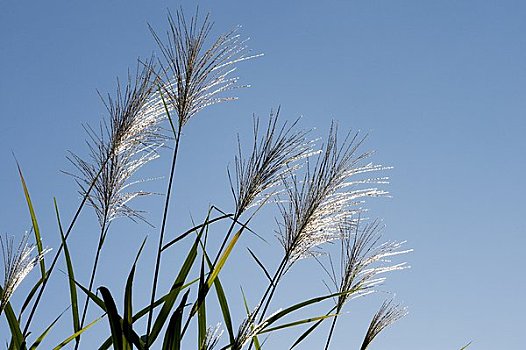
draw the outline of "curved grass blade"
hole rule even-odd
[[[104,317],[105,316],[101,316],[90,323],[77,332],[73,334],[60,343],[60,344],[53,348],[53,350],[59,350],[61,349],[74,339],[75,339],[84,332],[90,328]]]
[[[269,326],[278,320],[295,311],[303,308],[310,305],[318,303],[325,300],[347,294],[351,293],[353,291],[346,291],[342,292],[334,293],[322,296],[309,299],[293,305],[283,310],[276,313],[265,320],[265,326],[257,333],[262,333]]]
[[[64,313],[66,311],[64,311],[47,327],[44,331],[35,341],[31,346],[29,350],[33,350],[37,349],[37,348],[47,335],[52,328]]]
[[[24,337],[21,330],[19,321],[16,316],[9,301],[8,300],[5,304],[3,311],[7,320],[10,330],[11,330],[12,342],[16,350],[17,349],[26,349]],[[2,287],[0,287],[0,295],[3,295],[4,291]]]
[[[75,284],[91,299],[103,310],[101,311],[107,312],[106,306],[103,300],[101,299],[96,295],[80,284],[79,282],[75,281]]]
[[[66,261],[69,282],[70,298],[71,302],[72,318],[74,333],[78,332],[80,329],[80,322],[78,308],[78,301],[76,288],[75,284],[75,280],[73,267],[69,250],[65,237],[62,225],[61,223],[59,211],[56,199],[54,199],[54,203],[57,220],[61,237],[65,259]],[[80,340],[80,335],[76,340],[77,344]]]
[[[324,319],[320,319],[314,324],[310,327],[303,333],[298,338],[294,343],[289,350],[291,350],[297,346],[299,344],[311,333],[324,321]],[[336,308],[336,306],[334,306],[327,314],[327,315],[334,311]]]
[[[235,336],[233,330],[232,321],[227,299],[224,290],[220,281],[219,277],[215,277],[214,286],[215,287],[218,300],[221,310],[223,318],[224,323],[228,333],[231,345],[235,340]],[[210,269],[214,268],[213,267],[212,263],[202,244],[201,245],[204,256]]]
[[[245,293],[244,292],[242,288],[241,289],[243,300],[244,305],[246,313],[248,318],[252,317],[251,316],[250,308],[249,308]],[[258,335],[254,335],[252,338],[254,345],[255,349],[257,350],[261,350],[261,345],[257,336]],[[254,325],[252,324],[251,326],[251,330],[253,330],[254,329]]]
[[[213,270],[210,275],[207,281],[208,288],[210,288],[212,285],[215,279],[225,264],[227,260],[245,227],[241,227],[232,238],[230,242],[221,256]]]
[[[133,310],[132,305],[132,301],[133,283],[136,266],[137,262],[146,242],[146,237],[142,243],[137,254],[127,279],[126,288],[125,286],[124,305],[123,328],[124,336],[129,339],[132,337]],[[131,346],[127,349],[131,350]]]
[[[207,331],[206,322],[206,300],[204,297],[197,311],[198,329],[198,349],[201,350],[201,347],[205,344]],[[201,261],[200,277],[199,290],[198,294],[199,296],[203,293],[207,293],[207,288],[205,285],[205,281],[204,262],[205,258],[203,253]]]
[[[182,318],[183,312],[189,293],[189,289],[184,295],[179,305],[171,317],[169,323],[168,327],[166,331],[162,349],[165,350],[180,350],[182,337],[181,338]]]
[[[153,307],[154,309],[159,306],[166,302],[174,293],[177,293],[187,288],[198,281],[198,279],[194,279],[194,280],[184,285],[177,290],[173,290],[156,301],[154,302]],[[150,305],[142,309],[135,314],[132,318],[132,324],[138,320],[144,316],[147,315],[150,309]],[[112,344],[111,337],[106,339],[106,340],[99,348],[99,350],[103,350],[108,349]]]
[[[225,214],[209,220],[208,219],[204,222],[189,229],[171,241],[163,245],[161,251],[163,251],[179,241],[183,239],[192,233],[206,226],[213,223],[233,216],[232,214]]]
[[[278,330],[292,327],[309,323],[320,321],[322,321],[328,318],[334,317],[337,314],[328,314],[330,315],[326,315],[308,318],[288,323],[270,328],[268,328],[258,333],[261,334],[272,332]]]
[[[271,284],[272,286],[273,284],[272,278],[267,270],[263,264],[252,251],[250,248],[247,248],[247,249],[260,268],[262,269],[265,275]]]
[[[35,236],[35,240],[37,248],[38,254],[42,254],[43,249],[40,232],[37,219],[25,180],[22,173],[21,168],[18,162],[16,162],[21,182],[28,207],[32,222],[33,230]],[[45,259],[41,259],[39,263],[40,264],[41,276],[43,280],[46,275],[46,270],[44,260]]]
[[[101,293],[103,299],[106,306],[107,314],[112,336],[114,347],[115,350],[122,350],[124,346],[123,339],[123,333],[121,323],[121,319],[119,315],[114,301],[109,290],[105,287],[99,287],[98,289]]]
[[[133,281],[135,270],[135,263],[131,270],[127,280],[125,291],[124,301],[124,305],[123,326],[122,324],[123,332],[123,336],[126,340],[131,337],[132,323],[132,289]],[[132,350],[131,345],[123,341],[125,345],[125,350]]]
[[[156,339],[165,323],[181,289],[192,267],[197,256],[197,246],[203,230],[201,230],[189,252],[181,268],[161,309],[148,336],[148,342],[147,346],[151,345]]]
[[[171,295],[169,296],[163,305],[155,321],[151,331],[147,336],[148,342],[147,346],[151,345],[160,333],[160,332],[166,321],[178,295],[194,263],[197,256],[197,251],[199,243],[207,225],[203,225],[198,233],[192,246],[178,274],[169,294]],[[211,210],[209,210],[206,218],[205,223],[209,220]],[[174,292],[172,296],[172,291]]]

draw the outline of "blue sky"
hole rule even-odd
[[[302,126],[323,137],[332,119],[339,121],[340,130],[361,130],[369,135],[365,149],[376,149],[375,162],[395,167],[389,173],[392,198],[369,201],[370,216],[384,218],[386,240],[407,240],[414,252],[404,257],[413,268],[391,274],[382,290],[396,292],[396,299],[408,307],[410,314],[379,337],[372,349],[456,349],[473,340],[472,349],[526,349],[524,249],[526,242],[524,217],[526,105],[526,4],[520,1],[373,1],[281,2],[201,1],[201,12],[210,12],[215,24],[213,34],[219,34],[239,24],[255,53],[264,52],[264,57],[239,65],[238,76],[253,87],[236,91],[239,101],[211,107],[193,119],[185,131],[176,181],[173,231],[190,226],[190,216],[203,217],[209,203],[232,206],[225,167],[233,159],[236,131],[248,139],[253,112],[262,116],[281,105],[282,117],[291,121],[301,115]],[[66,219],[70,216],[78,199],[74,182],[59,171],[70,170],[65,151],[86,152],[82,123],[96,124],[106,114],[96,91],[113,92],[116,77],[124,78],[138,56],[148,57],[156,48],[146,23],[161,31],[167,29],[166,8],[194,11],[194,2],[86,2],[81,5],[68,2],[28,2],[0,1],[0,13],[0,190],[4,199],[0,215],[0,232],[18,235],[30,227],[12,151],[22,165],[49,248],[59,246],[52,201],[56,196]],[[145,235],[155,238],[156,230],[122,221],[114,224],[98,282],[114,288],[117,295],[123,290],[125,276],[136,250]],[[383,295],[354,301],[340,325],[332,348],[343,349],[361,336]],[[96,233],[93,212],[86,211],[72,240],[79,275],[87,275]],[[315,264],[301,264],[282,292],[283,302],[310,294],[306,279],[319,270]],[[49,322],[65,308],[66,282],[59,274],[47,294],[49,302],[41,309],[40,322]],[[137,298],[149,288],[153,256],[145,254]],[[240,297],[238,276],[249,268],[235,263],[224,281],[231,282],[233,299]],[[145,177],[164,175],[168,167],[169,151],[145,171]],[[158,227],[159,199],[155,198],[138,202]],[[63,318],[61,331],[51,339],[59,341],[68,336],[69,319]],[[286,348],[288,332],[271,340],[276,348]],[[163,192],[163,181],[146,184],[151,191]],[[320,347],[314,338],[305,348],[316,349]],[[268,232],[268,224],[261,219],[260,230]],[[312,287],[313,292],[323,290],[321,282]],[[93,330],[96,336],[105,330],[105,325]],[[0,322],[2,341],[6,323]],[[155,240],[150,238],[148,247],[153,250]],[[266,253],[270,265],[274,253]],[[243,250],[236,259],[246,259]]]

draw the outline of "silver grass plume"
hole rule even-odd
[[[307,167],[304,177],[293,176],[285,182],[286,197],[280,208],[282,219],[279,223],[278,237],[285,251],[285,256],[289,267],[299,259],[319,255],[319,246],[325,243],[341,239],[340,226],[347,218],[355,216],[364,210],[361,206],[365,197],[385,196],[387,192],[368,185],[386,183],[387,177],[371,178],[360,178],[361,174],[385,170],[390,168],[382,166],[364,162],[373,152],[358,153],[358,149],[366,137],[359,138],[359,133],[347,135],[342,144],[338,146],[337,131],[337,126],[332,122],[327,141],[317,159],[313,168]]]
[[[39,254],[32,254],[36,246],[28,243],[28,233],[25,233],[22,238],[17,249],[15,251],[14,237],[0,236],[0,243],[2,251],[4,266],[4,275],[3,292],[0,297],[0,311],[1,313],[14,292],[23,280],[31,271],[43,258],[46,253],[50,251],[50,249],[45,249]]]
[[[90,149],[90,160],[85,160],[72,153],[68,158],[79,171],[81,175],[73,175],[76,179],[81,188],[81,195],[85,195],[90,186],[94,181],[94,186],[88,197],[88,202],[95,210],[100,224],[107,223],[118,217],[142,218],[140,212],[132,208],[127,204],[134,198],[150,193],[142,191],[128,191],[129,187],[141,181],[130,182],[130,178],[143,166],[150,161],[158,157],[157,149],[162,146],[163,138],[160,122],[165,119],[164,110],[158,96],[155,95],[154,72],[153,62],[142,63],[142,68],[138,67],[134,79],[129,75],[124,89],[118,81],[115,99],[109,96],[105,102],[110,118],[109,122],[102,123],[99,132],[87,127],[89,138],[87,142]]]
[[[232,350],[241,350],[245,344],[251,340],[254,333],[256,313],[251,311],[247,316],[241,323],[238,329],[238,331],[234,339],[234,343],[230,345]]]
[[[394,305],[392,300],[384,302],[378,311],[374,316],[370,324],[363,342],[361,346],[360,350],[366,350],[371,343],[378,334],[386,328],[401,318],[407,315],[407,309],[398,305]]]
[[[234,342],[229,348],[233,350],[240,350],[250,341],[269,325],[270,320],[278,313],[282,310],[280,309],[260,322],[256,324],[256,319],[258,307],[254,311],[250,312],[240,325],[237,333],[234,339]]]
[[[406,242],[391,242],[379,243],[381,237],[380,230],[381,228],[379,219],[372,222],[361,227],[353,222],[342,225],[341,230],[342,243],[341,262],[340,270],[342,275],[339,284],[333,275],[333,281],[337,287],[339,293],[345,293],[338,297],[336,304],[337,312],[340,312],[347,300],[353,297],[368,294],[372,292],[374,287],[384,282],[386,278],[378,276],[389,272],[408,268],[405,262],[396,264],[392,264],[390,259],[395,256],[408,253],[413,249],[400,250],[400,247]]]
[[[216,347],[219,342],[221,336],[222,336],[223,332],[219,323],[216,327],[208,327],[206,331],[205,338],[203,342],[199,348],[201,350],[212,350]]]
[[[181,11],[176,11],[175,19],[169,12],[168,19],[170,28],[167,32],[167,40],[165,44],[150,26],[150,29],[161,51],[164,60],[161,64],[162,92],[166,95],[169,108],[175,110],[178,118],[179,128],[183,127],[189,119],[205,107],[221,102],[235,99],[235,97],[220,97],[222,93],[237,88],[238,77],[231,77],[231,73],[235,71],[234,65],[239,62],[259,56],[246,54],[247,48],[246,43],[247,39],[242,39],[237,28],[220,36],[207,49],[205,45],[213,24],[209,20],[208,14],[201,23],[197,12],[188,23]]]
[[[312,142],[306,141],[307,131],[293,131],[299,119],[290,125],[285,122],[280,127],[278,123],[279,117],[279,108],[275,115],[271,114],[264,132],[260,136],[259,125],[259,118],[254,118],[253,129],[253,142],[251,152],[247,158],[243,156],[238,136],[238,154],[235,158],[235,185],[233,182],[229,171],[229,176],[233,195],[235,200],[237,216],[250,207],[261,205],[276,193],[276,187],[282,183],[282,179],[290,175],[302,165],[297,162],[316,153],[312,149]]]

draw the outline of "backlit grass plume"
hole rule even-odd
[[[169,29],[167,33],[167,41],[165,42],[150,28],[158,44],[164,59],[161,76],[162,80],[162,90],[166,97],[171,109],[175,110],[178,118],[179,128],[183,127],[189,119],[205,107],[221,102],[235,99],[235,97],[223,97],[223,93],[237,87],[238,77],[231,77],[231,73],[235,70],[234,64],[259,56],[247,54],[246,39],[242,39],[237,28],[220,36],[207,47],[207,40],[213,25],[209,20],[208,14],[201,23],[197,12],[188,23],[181,11],[177,11],[175,17],[168,15]]]
[[[388,301],[385,301],[380,308],[371,321],[367,331],[366,335],[362,344],[359,350],[366,350],[377,335],[387,327],[406,315],[407,315],[407,310],[399,305],[395,305],[392,300]]]
[[[236,97],[226,97],[222,95],[226,92],[237,87],[238,77],[231,77],[231,73],[235,71],[234,64],[260,55],[247,55],[246,39],[242,39],[235,29],[220,36],[209,44],[208,39],[212,26],[207,14],[201,23],[197,10],[195,15],[188,22],[181,11],[177,11],[175,18],[169,13],[168,18],[169,26],[166,43],[149,27],[157,43],[162,55],[159,89],[172,129],[175,142],[167,189],[158,245],[152,289],[151,309],[148,315],[147,329],[149,334],[152,325],[153,315],[153,305],[157,290],[157,286],[161,263],[161,254],[174,176],[182,129],[190,119],[205,107],[225,101],[232,100]],[[175,126],[171,114],[173,110],[177,115],[177,126]]]
[[[338,293],[340,293],[336,299],[335,311],[336,315],[333,319],[327,340],[325,349],[328,349],[338,317],[347,301],[358,296],[363,296],[374,291],[374,287],[382,284],[385,280],[384,274],[392,271],[401,270],[408,267],[405,262],[393,264],[391,258],[398,255],[409,253],[412,249],[400,250],[404,242],[388,242],[380,243],[381,236],[380,231],[381,227],[379,219],[365,225],[359,219],[355,222],[349,222],[341,225],[341,252],[340,271],[341,275],[338,279],[331,261],[331,277]]]
[[[44,256],[50,249],[43,250],[40,254],[33,254],[36,246],[28,243],[28,233],[23,235],[23,236],[17,248],[15,250],[14,237],[0,236],[0,245],[2,249],[4,268],[4,279],[3,286],[0,291],[0,313],[2,312],[14,292],[24,279],[38,263],[42,260]]]
[[[386,183],[387,177],[360,179],[360,174],[384,170],[388,167],[363,162],[370,156],[372,152],[358,153],[358,149],[365,138],[359,138],[358,132],[352,136],[348,135],[342,144],[338,145],[336,124],[332,123],[328,139],[313,168],[306,167],[306,173],[303,177],[295,176],[285,182],[286,192],[285,203],[280,205],[282,220],[280,224],[278,237],[284,248],[287,262],[289,266],[299,259],[319,254],[317,250],[322,244],[340,239],[340,226],[348,217],[353,217],[363,210],[361,204],[364,198],[386,195],[386,191],[373,187],[363,187],[371,184]]]
[[[281,214],[281,219],[278,223],[278,238],[284,250],[284,256],[273,277],[269,277],[270,282],[260,302],[261,307],[257,311],[260,322],[263,319],[274,295],[278,284],[294,263],[301,259],[319,255],[321,246],[327,243],[342,239],[340,226],[363,211],[362,205],[364,198],[386,195],[386,191],[368,185],[386,183],[387,177],[367,178],[360,177],[361,174],[389,169],[383,166],[365,162],[372,152],[359,153],[359,149],[365,138],[359,138],[359,133],[349,134],[340,145],[337,138],[338,134],[336,123],[332,123],[327,140],[319,153],[315,155],[316,159],[313,168],[307,164],[304,175],[293,174],[288,178],[283,179],[285,194],[278,204]]]
[[[88,143],[92,157],[87,161],[72,153],[69,159],[81,173],[74,176],[81,188],[80,195],[88,197],[88,202],[94,209],[100,225],[99,238],[88,289],[92,291],[100,256],[111,222],[118,217],[127,217],[133,219],[143,219],[141,212],[131,207],[128,203],[137,197],[151,194],[141,190],[132,191],[128,189],[143,180],[131,180],[135,173],[146,164],[159,156],[157,151],[165,137],[162,133],[160,124],[165,118],[164,109],[155,89],[155,66],[151,60],[138,69],[134,78],[129,77],[124,89],[118,81],[115,97],[108,96],[105,104],[109,114],[109,122],[102,123],[99,132],[87,127],[89,138]],[[89,298],[86,298],[80,324],[83,325],[87,311]]]
[[[337,307],[338,313],[343,307],[343,306],[348,299],[356,295],[362,295],[371,292],[372,288],[384,282],[386,277],[380,276],[389,272],[403,269],[408,267],[405,262],[396,264],[392,264],[390,259],[395,256],[408,253],[412,251],[412,249],[401,250],[400,248],[406,242],[386,242],[380,243],[381,236],[380,231],[382,227],[379,220],[366,224],[358,222],[358,224],[350,223],[343,225],[341,229],[342,241],[341,275],[340,282],[335,277],[334,282],[338,287],[338,292],[351,291],[352,293],[342,295],[338,298]]]
[[[252,206],[256,206],[265,202],[271,195],[275,194],[277,186],[282,184],[283,179],[289,176],[300,167],[299,161],[313,155],[312,143],[306,139],[308,132],[294,130],[297,120],[289,126],[286,122],[279,126],[279,108],[275,116],[271,114],[264,132],[260,135],[260,123],[258,118],[254,118],[253,135],[253,141],[251,152],[248,157],[243,156],[239,142],[238,154],[235,158],[235,182],[230,180],[233,194],[236,205],[236,216],[240,215],[243,211]]]
[[[122,84],[118,81],[116,92],[103,98],[109,117],[97,127],[87,127],[89,152],[86,158],[71,153],[68,158],[76,169],[74,177],[82,197],[71,219],[66,221],[61,218],[58,201],[54,201],[60,245],[48,269],[42,260],[47,250],[41,249],[41,232],[37,220],[36,209],[20,171],[21,178],[40,254],[36,254],[25,234],[17,250],[13,238],[0,237],[4,263],[4,282],[0,289],[0,309],[11,338],[5,339],[10,350],[35,350],[40,346],[56,349],[140,349],[257,350],[276,346],[265,343],[285,329],[300,330],[288,349],[294,349],[327,320],[332,320],[329,334],[320,341],[328,349],[338,318],[349,299],[370,293],[384,281],[384,273],[405,268],[405,263],[391,263],[390,258],[410,251],[401,249],[402,243],[380,242],[379,221],[364,225],[365,199],[388,194],[379,186],[387,182],[387,177],[370,177],[389,168],[369,162],[372,152],[362,152],[360,148],[365,138],[356,132],[339,141],[336,124],[332,122],[326,142],[317,150],[307,131],[297,129],[299,119],[290,123],[282,121],[279,109],[264,122],[255,117],[248,148],[244,151],[238,135],[238,150],[228,176],[234,203],[231,211],[211,202],[203,221],[195,222],[173,214],[175,207],[185,211],[190,202],[180,200],[174,207],[172,189],[176,179],[188,191],[202,192],[202,185],[194,178],[176,178],[176,163],[185,137],[192,137],[192,129],[182,138],[182,128],[204,107],[234,99],[226,94],[240,85],[232,74],[237,63],[258,56],[248,54],[245,42],[235,30],[211,39],[212,24],[206,15],[201,21],[197,14],[188,21],[178,10],[174,16],[169,14],[166,42],[151,30],[160,50],[160,59],[140,63],[136,72]],[[146,265],[140,254],[153,247],[143,239],[127,276],[115,276],[129,254],[119,254],[110,265],[99,263],[110,227],[117,218],[127,217],[135,221],[146,220],[145,215],[131,205],[134,198],[151,194],[135,186],[144,181],[136,178],[138,171],[157,157],[166,142],[171,142],[171,157],[166,165],[166,192],[161,198],[160,225],[150,257],[155,254],[155,266]],[[55,291],[69,291],[69,298],[52,298],[65,305],[46,305],[50,311],[70,309],[71,333],[55,347],[43,341],[64,313],[42,326],[43,315],[35,316],[39,305],[48,304],[44,291],[59,261],[65,263],[67,278],[58,279],[68,286]],[[301,293],[288,293],[275,313],[266,312],[283,298],[275,298],[281,291],[278,287],[296,261],[327,254],[332,265],[326,269],[335,285],[327,292],[313,270],[293,288],[308,288],[309,298],[296,300]],[[69,249],[76,241],[67,238],[74,232],[81,231],[79,218],[86,205],[93,207],[100,235],[82,238],[93,242],[93,261],[90,277],[76,274],[84,269],[74,269],[77,249]],[[364,350],[383,329],[406,313],[387,301],[374,316],[360,349]],[[16,314],[9,300],[22,281],[40,261],[41,277],[33,284]],[[126,281],[122,292],[111,291],[96,278],[97,268],[110,268],[112,285],[121,280]],[[259,237],[275,233],[279,239],[267,242],[268,255],[252,247],[261,241],[245,240],[247,231]],[[338,278],[330,257],[338,249],[330,249],[326,243],[341,243],[341,263]],[[193,171],[207,171],[208,160],[204,156],[191,164]],[[237,297],[232,291],[232,280],[251,289]],[[103,324],[93,336],[83,335],[101,319]],[[220,137],[227,137],[232,127],[225,121]],[[234,279],[224,279],[226,270],[236,266]],[[278,215],[277,228],[269,225],[274,215]],[[175,236],[168,243],[164,242],[165,232]],[[248,254],[238,254],[240,246],[247,249]],[[116,235],[116,239],[130,239],[129,235]],[[196,137],[203,142],[203,131],[198,131]],[[317,264],[314,259],[305,259],[305,264]],[[274,261],[277,252],[283,251],[280,260]],[[86,298],[79,303],[79,293]],[[319,315],[320,306],[327,311]]]
[[[142,191],[129,191],[129,187],[137,182],[130,181],[133,175],[145,164],[158,157],[157,150],[162,144],[164,137],[161,132],[160,123],[165,118],[164,111],[158,100],[152,98],[155,91],[154,78],[154,65],[150,62],[137,72],[135,78],[129,77],[124,89],[118,82],[117,91],[114,97],[109,96],[105,102],[109,117],[109,122],[102,123],[99,132],[87,127],[89,138],[87,143],[90,149],[90,159],[86,160],[72,153],[69,158],[79,171],[75,176],[81,188],[81,195],[87,195],[87,189],[94,185],[88,197],[89,202],[96,212],[99,222],[103,226],[118,217],[141,218],[140,212],[130,207],[129,202],[136,197],[149,194]]]

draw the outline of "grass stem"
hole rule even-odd
[[[148,349],[149,347],[148,337],[151,331],[153,315],[153,310],[158,282],[161,260],[161,256],[163,245],[166,224],[174,177],[175,170],[181,135],[181,127],[179,124],[175,140],[175,145],[172,160],[168,185],[164,207],[162,220],[157,251],[155,269],[150,304],[150,308],[148,317],[145,348]]]

